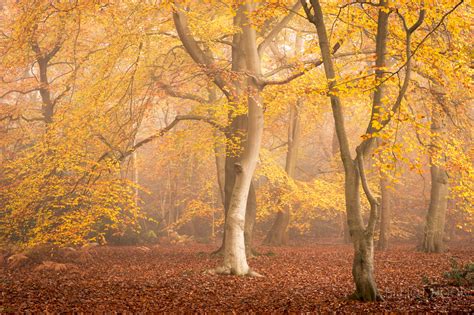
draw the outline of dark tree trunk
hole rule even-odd
[[[445,221],[448,198],[448,175],[443,165],[437,165],[433,157],[439,154],[445,159],[444,153],[438,152],[440,147],[439,142],[445,128],[446,120],[445,122],[446,115],[443,110],[445,103],[443,91],[443,87],[437,86],[440,92],[434,92],[437,97],[439,105],[433,104],[431,116],[431,130],[433,134],[431,141],[432,145],[431,158],[431,181],[430,202],[426,220],[423,243],[423,251],[439,253],[444,250],[444,237]]]
[[[269,232],[268,232],[264,241],[264,244],[269,245],[275,246],[286,245],[288,242],[288,236],[287,229],[289,222],[290,215],[289,214],[289,209],[285,207],[285,210],[277,212],[276,218]]]
[[[348,224],[354,248],[354,255],[352,272],[354,281],[356,286],[356,290],[351,297],[358,300],[365,301],[376,301],[380,298],[374,276],[374,252],[373,235],[370,231],[370,222],[368,228],[364,230],[364,223],[360,214],[361,212],[359,186],[360,178],[358,170],[356,166],[347,168],[346,173],[345,186],[346,204],[348,216]]]
[[[391,226],[391,193],[389,188],[387,187],[388,183],[387,179],[383,176],[380,182],[381,192],[381,215],[380,230],[380,234],[378,244],[378,249],[382,250],[386,250],[389,245],[390,232]]]
[[[300,138],[300,118],[299,111],[302,105],[302,100],[298,98],[297,104],[290,107],[290,112],[288,134],[288,148],[287,152],[285,170],[290,178],[293,178],[296,168],[298,149]],[[283,211],[278,211],[275,220],[264,241],[264,244],[276,246],[286,245],[288,241],[288,227],[290,220],[290,209],[286,205]]]
[[[427,215],[424,235],[423,244],[423,251],[428,252],[438,253],[442,252],[444,248],[443,244],[445,220],[447,204],[448,185],[447,182],[447,174],[443,167],[432,165],[431,168],[431,184],[430,203]]]

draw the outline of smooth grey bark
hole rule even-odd
[[[252,274],[247,264],[244,235],[246,210],[248,202],[249,193],[252,186],[252,178],[257,162],[263,130],[263,105],[260,92],[267,84],[285,84],[281,82],[263,82],[262,77],[260,59],[260,55],[295,14],[291,12],[288,17],[281,20],[262,42],[257,47],[257,39],[256,32],[249,17],[259,4],[252,1],[241,1],[236,7],[236,13],[234,17],[234,26],[243,31],[234,33],[232,37],[232,72],[236,75],[229,76],[219,70],[212,55],[203,49],[200,44],[193,36],[189,28],[185,11],[180,8],[181,4],[175,0],[175,10],[172,14],[177,33],[186,51],[199,66],[206,70],[206,73],[227,98],[230,104],[237,104],[246,103],[248,109],[247,120],[248,128],[244,136],[246,140],[239,160],[234,161],[226,160],[226,169],[233,166],[235,173],[235,179],[232,190],[225,188],[225,202],[227,210],[226,217],[224,247],[224,265],[213,272],[217,273],[230,273],[239,275]],[[299,76],[293,76],[283,81],[288,82]],[[231,112],[230,120],[231,124],[234,118]],[[294,9],[298,8],[300,4],[295,4]]]
[[[377,289],[373,274],[374,265],[373,254],[373,237],[378,214],[379,203],[375,198],[369,188],[365,174],[364,159],[368,157],[376,144],[373,136],[388,124],[400,107],[409,85],[411,72],[411,36],[422,24],[426,13],[425,8],[421,9],[417,20],[412,26],[408,27],[405,17],[396,11],[397,15],[402,21],[405,32],[406,56],[407,60],[405,64],[405,76],[395,101],[391,107],[388,117],[381,118],[382,102],[384,91],[384,84],[385,60],[388,29],[388,18],[391,11],[387,5],[387,1],[381,0],[379,4],[376,39],[375,81],[376,85],[374,90],[371,117],[366,132],[369,137],[362,141],[356,149],[356,156],[353,160],[352,157],[344,124],[344,118],[340,99],[334,89],[336,85],[336,77],[328,38],[320,2],[316,0],[301,0],[304,9],[308,19],[316,28],[326,77],[328,81],[329,92],[339,145],[341,158],[344,166],[345,180],[345,192],[347,219],[355,251],[353,266],[353,276],[356,286],[356,290],[352,297],[363,301],[374,301],[381,298]],[[366,197],[370,205],[370,210],[368,222],[365,226],[361,213],[359,189],[359,180],[362,185]]]
[[[236,176],[232,182],[225,178],[225,206],[227,210],[225,228],[224,251],[224,259],[223,266],[215,270],[216,273],[243,275],[251,273],[247,261],[245,246],[245,218],[252,178],[257,162],[263,130],[263,106],[260,94],[262,86],[257,83],[255,78],[261,77],[260,59],[256,39],[256,33],[251,24],[248,15],[255,10],[255,3],[248,1],[240,4],[237,8],[234,18],[234,25],[243,31],[233,34],[232,57],[232,71],[237,74],[229,78],[216,70],[213,58],[203,51],[199,44],[193,37],[188,27],[186,14],[179,9],[173,13],[173,17],[178,35],[186,50],[193,60],[202,67],[213,70],[210,75],[216,84],[232,104],[247,103],[248,111],[247,117],[243,117],[239,124],[247,119],[247,128],[244,136],[245,142],[237,158],[227,152],[226,167],[226,176]],[[231,112],[231,125],[235,123],[234,118]],[[233,172],[227,170],[233,167]],[[252,229],[247,229],[248,233]]]
[[[213,252],[213,255],[223,255],[225,248],[226,229],[225,228],[228,211],[235,182],[236,174],[235,164],[240,162],[241,156],[241,152],[245,143],[245,136],[247,132],[247,117],[242,115],[234,118],[230,117],[231,121],[231,125],[229,127],[229,131],[226,135],[227,148],[224,148],[225,152],[223,167],[223,186],[224,222],[224,231],[221,246],[217,250]],[[252,257],[255,252],[253,248],[253,235],[256,217],[256,196],[253,182],[250,186],[247,204],[245,226],[244,228],[245,232],[245,240],[246,250],[248,257]],[[240,144],[237,148],[236,142]]]
[[[262,99],[260,95],[260,88],[253,79],[247,78],[247,85],[248,125],[246,141],[240,162],[235,164],[236,176],[227,217],[225,246],[224,253],[224,269],[229,270],[231,274],[242,275],[251,273],[247,262],[246,255],[244,233],[245,215],[249,191],[251,184],[254,171],[257,163],[263,132],[264,119],[263,118],[263,106]],[[260,57],[258,51],[256,37],[256,31],[252,26],[248,15],[255,10],[255,3],[248,1],[239,6],[237,15],[241,15],[242,43],[245,55],[245,61],[248,72],[254,77],[260,77],[261,73]]]

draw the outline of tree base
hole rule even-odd
[[[210,256],[213,257],[223,257],[224,255],[224,249],[222,245],[221,247],[220,247],[216,250],[212,252],[211,252]]]
[[[221,247],[214,251],[210,253],[210,256],[213,257],[223,257],[224,255],[224,249],[221,245]],[[260,256],[261,254],[253,248],[250,250],[250,254],[248,251],[247,254],[247,259],[254,258],[252,257]]]
[[[364,299],[358,292],[355,292],[346,297],[348,298],[346,299],[352,300],[364,302],[380,302],[384,301],[384,298],[379,294],[376,295],[375,300],[372,300],[374,301]]]
[[[205,273],[213,275],[236,275],[240,276],[257,277],[262,277],[264,276],[256,272],[251,269],[245,274],[235,274],[232,269],[227,267],[222,266],[214,269],[207,270]]]

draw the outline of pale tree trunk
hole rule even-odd
[[[253,181],[251,182],[248,196],[247,200],[245,216],[244,234],[246,253],[247,258],[251,258],[255,255],[255,251],[253,247],[253,238],[255,226],[256,216],[256,210],[257,206],[256,201],[256,195]]]
[[[378,249],[382,250],[386,250],[388,248],[389,244],[391,225],[391,192],[389,187],[387,187],[389,183],[388,179],[382,173],[382,177],[380,181],[381,197],[381,212],[380,233],[379,240],[377,245]]]
[[[431,169],[430,167],[431,181],[430,202],[427,215],[423,241],[423,251],[439,253],[443,251],[444,247],[444,241],[443,243],[445,225],[445,221],[448,198],[448,177],[445,168],[432,159],[431,160]],[[432,111],[432,117],[431,130],[433,134],[432,142],[435,148],[440,133],[443,131],[445,123],[443,117],[442,109],[434,107]]]
[[[290,113],[288,133],[288,148],[287,152],[285,170],[290,178],[294,178],[296,167],[298,148],[300,140],[300,116],[299,111],[302,105],[302,100],[298,98],[297,104],[290,107]],[[288,241],[288,227],[290,220],[290,210],[287,205],[282,211],[278,211],[275,220],[264,241],[264,244],[276,246],[286,245]]]
[[[200,44],[193,36],[187,21],[186,10],[181,9],[179,1],[175,1],[175,10],[172,14],[177,33],[186,51],[195,62],[206,71],[206,73],[220,89],[227,98],[230,104],[240,104],[246,101],[248,110],[248,126],[246,134],[246,141],[239,161],[230,165],[229,154],[227,151],[226,168],[233,167],[235,171],[235,179],[228,204],[225,227],[224,252],[224,265],[213,272],[218,273],[251,274],[246,257],[244,231],[247,203],[253,175],[257,162],[263,131],[263,106],[260,91],[265,85],[261,83],[261,76],[260,54],[273,40],[295,14],[292,12],[280,21],[277,25],[257,47],[256,32],[249,17],[255,10],[258,4],[251,0],[239,2],[234,19],[234,25],[243,31],[234,33],[232,41],[232,65],[233,77],[216,70],[220,69],[213,56],[203,50]],[[225,200],[227,205],[228,193],[228,186],[226,177]],[[297,10],[301,5],[297,4],[292,9]]]
[[[244,233],[245,215],[249,190],[258,158],[263,132],[263,105],[259,89],[254,80],[249,78],[247,83],[248,124],[247,139],[240,163],[235,164],[236,173],[236,177],[227,217],[225,246],[224,255],[224,268],[230,271],[231,274],[242,275],[250,273],[246,257]],[[238,10],[242,17],[242,43],[245,53],[247,69],[253,76],[259,77],[261,74],[260,58],[258,54],[256,40],[256,32],[252,25],[247,15],[254,11],[254,3],[247,2],[239,6]]]
[[[239,142],[241,147],[236,150],[242,150],[246,141],[245,136],[247,132],[247,116],[238,116],[233,118],[228,132],[226,141],[228,145],[226,149],[227,155],[225,152],[223,167],[224,171],[221,174],[223,178],[223,192],[224,216],[225,220],[224,225],[224,232],[220,248],[213,252],[213,255],[224,255],[226,232],[227,216],[232,194],[234,188],[236,175],[235,164],[240,162],[241,156],[241,152],[234,152],[236,149],[235,140]],[[250,184],[245,220],[245,239],[246,251],[251,258],[255,253],[253,246],[253,234],[256,217],[256,198],[254,185]]]

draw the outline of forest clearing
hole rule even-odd
[[[473,3],[465,0],[63,0],[0,0],[0,312],[169,312],[247,312],[473,312],[474,268],[474,104]]]

